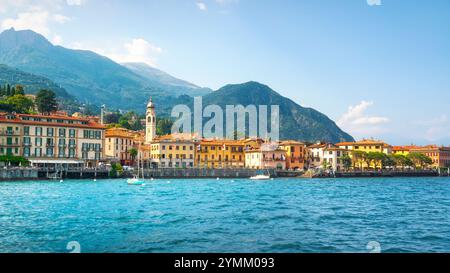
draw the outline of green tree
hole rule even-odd
[[[158,118],[157,121],[156,130],[156,134],[159,135],[164,135],[171,134],[171,130],[173,125],[173,121],[171,119],[165,118]]]
[[[6,86],[6,90],[5,95],[7,96],[11,96],[11,87],[8,83]]]
[[[49,90],[42,90],[37,93],[35,102],[39,112],[45,114],[49,114],[58,110],[58,106],[55,93]]]
[[[408,155],[408,157],[412,162],[415,168],[418,166],[423,169],[427,167],[428,166],[433,164],[433,162],[431,158],[421,153],[413,152]]]
[[[131,148],[129,151],[129,152],[131,156],[133,161],[135,160],[138,154],[138,150],[135,148]]]
[[[24,89],[22,85],[16,85],[15,90],[13,94],[14,95],[25,95],[25,93]]]
[[[6,103],[11,105],[16,112],[21,113],[30,113],[33,111],[34,105],[33,101],[25,96],[23,95],[15,95],[7,98]]]
[[[347,171],[351,168],[353,163],[352,164],[352,160],[350,156],[349,155],[345,155],[340,158],[340,159],[346,171]]]

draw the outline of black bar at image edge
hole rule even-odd
[[[448,264],[450,254],[0,254],[0,263],[4,266],[9,264],[17,269],[23,266],[32,266],[48,268],[50,264],[70,264],[71,269],[83,269],[97,267],[101,269],[110,269],[126,268],[130,266],[143,268],[145,272],[183,272],[286,272],[293,269],[301,270],[308,268],[316,270],[343,269],[364,270],[368,267],[372,270],[385,270],[387,265],[397,264],[405,269],[414,268],[425,265],[431,262],[434,266]]]

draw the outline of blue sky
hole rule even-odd
[[[216,89],[228,83],[238,83],[254,80],[267,84],[276,91],[302,105],[314,108],[324,113],[357,138],[368,137],[383,139],[393,144],[417,144],[434,143],[450,145],[450,24],[450,0],[381,0],[379,5],[369,5],[366,0],[137,0],[130,1],[116,0],[0,0],[0,28],[30,28],[43,34],[52,42],[71,48],[90,49],[118,61],[142,61],[155,66],[173,75],[200,85]]]

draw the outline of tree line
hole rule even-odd
[[[374,152],[352,151],[352,158],[348,154],[340,158],[340,159],[345,169],[349,170],[350,168],[364,170],[364,166],[368,166],[368,168],[374,167],[375,170],[379,170],[387,168],[399,169],[399,168],[403,170],[407,168],[411,168],[415,169],[419,168],[424,169],[428,167],[434,163],[431,158],[421,153],[413,152],[406,155],[402,155],[398,154],[388,155],[384,153],[380,152]]]
[[[48,114],[58,110],[58,103],[56,97],[56,95],[53,91],[44,89],[39,91],[36,95],[34,100],[26,96],[23,85],[18,85],[12,86],[9,84],[5,84],[0,86],[0,111],[13,112],[24,114],[33,114],[37,113]]]

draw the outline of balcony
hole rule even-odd
[[[19,132],[9,131],[0,131],[0,136],[20,136],[20,133]]]

